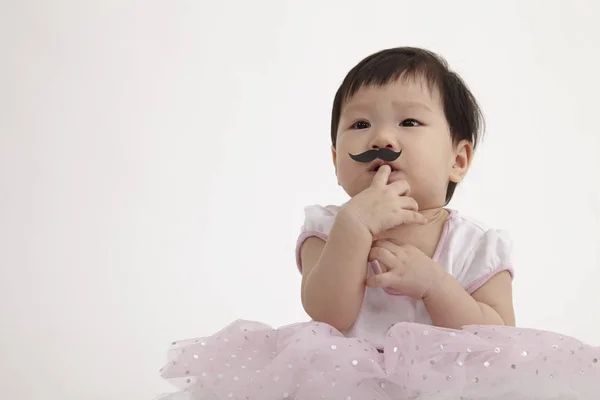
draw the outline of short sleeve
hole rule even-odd
[[[508,271],[514,279],[514,273],[512,259],[512,241],[507,231],[494,229],[489,229],[483,233],[470,253],[466,258],[462,269],[457,279],[469,294],[474,292],[481,287],[494,276],[503,271]]]
[[[316,236],[326,241],[340,207],[331,205],[327,206],[313,205],[304,208],[305,219],[300,231],[296,247],[296,260],[298,269],[301,270],[301,261],[300,254],[301,248],[305,240],[312,236]]]

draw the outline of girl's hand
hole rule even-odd
[[[367,286],[375,288],[389,288],[401,294],[417,299],[424,299],[431,291],[436,289],[447,275],[440,265],[414,246],[408,245],[397,245],[385,240],[374,241],[369,257],[369,261],[378,261],[382,268],[383,273],[372,276],[367,280]]]
[[[346,203],[341,211],[350,215],[362,225],[374,237],[383,232],[404,224],[425,224],[429,221],[418,211],[418,206],[415,200],[410,195],[410,187],[406,181],[396,181],[388,184],[391,169],[389,165],[382,165],[373,177],[371,185]]]

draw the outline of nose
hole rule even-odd
[[[371,140],[369,144],[369,148],[372,149],[388,148],[398,152],[400,146],[394,134],[388,130],[384,130],[382,129],[375,133],[374,137]]]

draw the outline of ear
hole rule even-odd
[[[467,140],[463,140],[456,146],[454,154],[453,164],[452,164],[449,178],[450,182],[459,183],[463,180],[467,173],[472,161],[473,153],[473,147],[471,142]]]
[[[334,167],[336,175],[337,177],[337,153],[335,148],[332,144],[331,150],[332,154],[332,160]],[[340,184],[338,178],[338,185]]]
[[[331,150],[332,154],[332,161],[336,170],[336,175],[337,173],[337,153],[335,148],[332,144]]]

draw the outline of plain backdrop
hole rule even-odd
[[[441,53],[469,84],[487,115],[487,134],[470,173],[450,205],[492,226],[510,229],[516,245],[515,303],[519,325],[562,332],[600,346],[600,142],[598,128],[600,5],[597,1],[327,1],[55,0],[51,1],[3,0],[0,15],[0,398],[19,400],[144,400],[172,389],[158,374],[171,341],[210,334],[238,318],[259,320],[275,326],[308,320],[299,300],[300,276],[295,266],[294,249],[306,204],[339,204],[347,199],[337,184],[330,158],[329,121],[333,95],[347,71],[364,56],[384,48],[403,45],[422,46]]]

